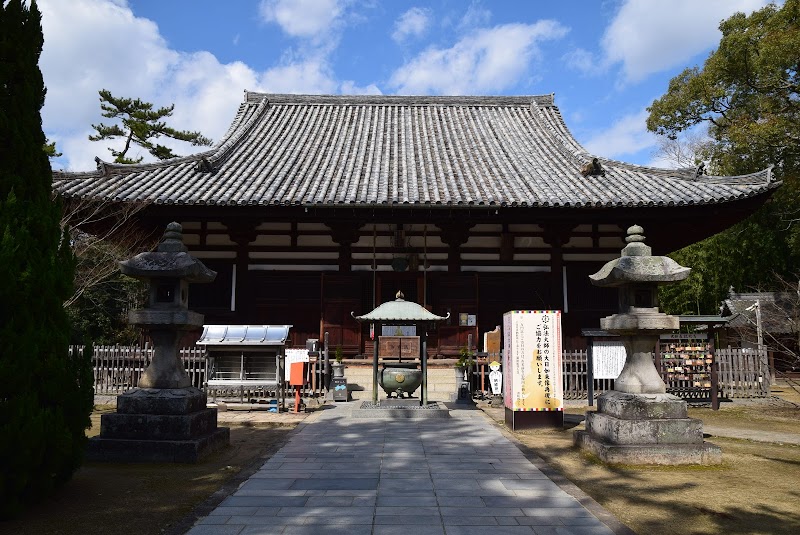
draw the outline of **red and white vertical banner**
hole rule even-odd
[[[511,311],[504,314],[504,341],[503,364],[504,406],[514,411],[563,411],[562,343],[561,311]]]

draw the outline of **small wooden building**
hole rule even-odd
[[[798,343],[800,319],[800,295],[795,291],[789,291],[785,287],[784,291],[766,292],[737,292],[731,286],[727,298],[721,303],[721,315],[729,317],[726,326],[727,339],[724,341],[731,346],[758,350],[760,339],[762,347],[769,352],[770,366],[774,377],[774,371],[796,373],[800,368],[800,343]]]
[[[180,221],[190,252],[219,273],[215,283],[192,290],[190,307],[206,315],[208,324],[293,324],[291,346],[305,346],[305,340],[329,332],[332,346],[341,346],[346,356],[372,354],[369,326],[361,326],[349,315],[391,300],[398,290],[438,315],[451,317],[429,336],[430,355],[456,355],[469,339],[500,324],[503,312],[515,309],[562,309],[565,347],[584,346],[579,329],[598,325],[599,318],[617,310],[616,291],[590,286],[588,275],[619,254],[628,225],[641,225],[655,254],[664,254],[716,233],[749,215],[779,186],[768,169],[748,176],[712,177],[692,169],[666,170],[633,165],[589,154],[571,135],[551,95],[504,97],[312,96],[247,93],[227,133],[212,150],[151,164],[121,165],[99,161],[95,172],[54,174],[54,188],[67,202],[104,203],[109,210],[118,205],[141,204],[137,222],[145,229],[160,229],[169,221]]]

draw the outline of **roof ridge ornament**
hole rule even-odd
[[[606,177],[605,171],[598,159],[599,158],[594,157],[591,162],[588,162],[581,167],[581,173],[583,177],[592,176],[599,176]]]
[[[96,166],[97,171],[103,176],[107,176],[108,172],[106,164],[103,160],[96,156],[95,158]]]
[[[199,172],[206,173],[214,174],[216,170],[213,164],[205,157],[201,157],[197,162],[195,169]]]
[[[705,167],[705,163],[704,162],[700,162],[700,164],[696,167],[695,172],[695,179],[707,174]]]

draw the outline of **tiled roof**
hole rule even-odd
[[[441,205],[567,207],[652,206],[711,204],[755,196],[777,187],[769,169],[748,176],[730,177],[695,176],[695,169],[670,170],[636,166],[591,155],[571,136],[551,95],[517,97],[305,96],[248,93],[225,137],[210,151],[150,164],[124,165],[98,162],[98,171],[83,173],[54,173],[54,187],[66,197],[102,198],[126,201],[151,201],[159,204],[429,206]],[[606,176],[581,176],[582,166],[597,157]]]
[[[761,308],[761,315],[762,327],[765,331],[773,333],[790,333],[796,331],[795,320],[798,298],[797,293],[787,292],[767,292],[737,293],[730,289],[728,298],[722,301],[722,313],[732,316],[728,324],[729,327],[738,328],[755,328],[757,323],[755,308],[757,302]]]

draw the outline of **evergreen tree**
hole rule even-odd
[[[730,286],[739,291],[776,286],[775,276],[796,277],[800,268],[800,126],[800,74],[798,61],[800,46],[800,0],[787,0],[782,6],[771,4],[749,15],[738,13],[719,24],[722,35],[719,47],[710,54],[702,67],[688,68],[671,80],[667,92],[649,107],[648,129],[674,139],[698,125],[706,125],[711,141],[700,148],[700,159],[709,160],[713,174],[728,175],[746,174],[774,165],[773,174],[784,183],[768,203],[748,219],[715,236],[670,255],[680,263],[693,268],[691,277],[680,284],[664,287],[660,295],[664,309],[672,313],[716,313]]]
[[[97,135],[90,135],[88,140],[97,141],[120,137],[125,138],[124,150],[109,149],[114,157],[116,163],[133,164],[141,162],[143,158],[133,159],[127,157],[127,153],[132,145],[138,145],[160,160],[176,157],[172,150],[164,146],[151,141],[162,136],[188,142],[195,146],[209,146],[213,142],[198,132],[176,130],[166,125],[163,119],[172,115],[174,105],[153,109],[153,104],[137,99],[114,97],[110,91],[104,89],[99,91],[103,117],[119,120],[119,124],[106,125],[102,123],[91,126],[97,131]]]
[[[0,518],[12,515],[25,503],[43,498],[58,485],[68,480],[82,459],[92,404],[92,374],[88,354],[68,354],[68,341],[70,327],[62,301],[72,293],[73,261],[68,239],[59,230],[60,208],[51,198],[52,174],[47,154],[43,149],[46,139],[42,130],[40,111],[44,103],[45,89],[38,63],[43,43],[40,12],[34,0],[27,6],[25,0],[5,0],[0,3],[0,457],[4,466],[0,473]]]

